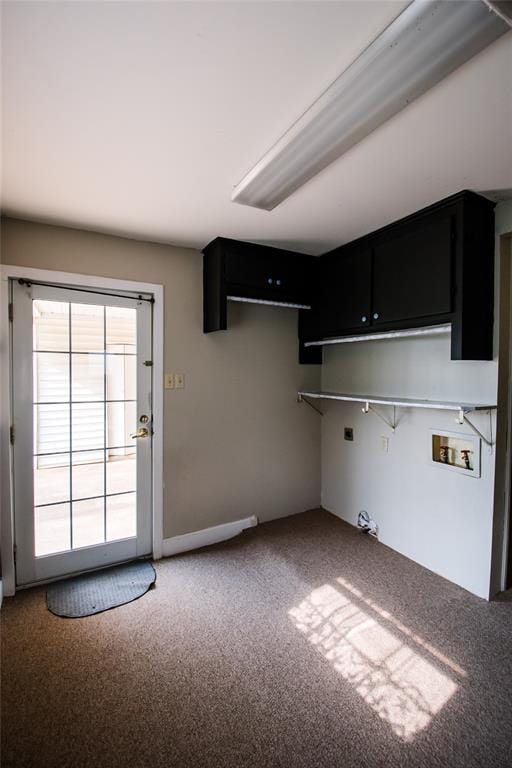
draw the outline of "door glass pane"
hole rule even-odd
[[[40,557],[137,536],[137,443],[129,436],[137,430],[136,309],[35,300],[33,304],[33,325],[34,511],[36,556]]]
[[[104,451],[99,452],[93,451],[88,452],[72,453],[72,494],[73,500],[82,499],[104,495]]]
[[[59,351],[69,352],[69,304],[65,302],[59,302],[39,300],[33,300],[33,346],[34,350]]]
[[[136,357],[132,355],[116,354],[106,355],[107,389],[107,400],[134,400],[136,397]]]
[[[78,403],[72,403],[72,451],[83,451],[89,449],[104,449],[104,403],[99,402],[90,404]]]
[[[49,506],[36,507],[34,511],[35,539],[35,556],[42,556],[68,550],[70,549],[70,538],[71,534],[70,515],[70,504],[58,504]]]
[[[69,355],[65,353],[50,353],[38,352],[33,355],[34,360],[33,371],[34,378],[33,385],[33,394],[34,402],[44,403],[69,402]]]
[[[106,537],[107,541],[111,541],[136,536],[136,493],[129,493],[116,496],[107,497],[106,502]]]
[[[125,403],[107,403],[107,443],[108,447],[119,447],[134,443],[130,435],[135,433],[136,429],[136,404],[133,402]]]
[[[71,304],[71,350],[74,352],[104,352],[104,306],[80,304]]]
[[[104,401],[104,356],[99,354],[86,354],[74,353],[72,356],[72,398],[73,402],[87,401]]]
[[[136,490],[136,460],[135,449],[130,447],[117,450],[108,450],[108,458],[106,466],[107,494],[123,493]]]
[[[44,453],[51,454],[59,452],[66,452],[70,450],[69,439],[70,409],[68,404],[49,404],[44,405],[35,405],[33,409],[34,421],[34,454],[40,454]]]
[[[73,502],[72,507],[73,543],[73,549],[104,543],[104,497],[100,498]]]
[[[106,307],[106,352],[136,353],[136,310],[122,307]]]
[[[52,504],[56,502],[68,502],[70,497],[70,481],[69,454],[59,454],[40,457],[34,457],[34,506]]]

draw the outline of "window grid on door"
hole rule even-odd
[[[100,544],[136,535],[136,469],[135,446],[127,442],[127,421],[131,410],[130,429],[135,430],[136,382],[135,370],[136,348],[136,314],[134,309],[57,302],[61,313],[67,315],[67,344],[62,344],[62,349],[40,348],[36,322],[36,304],[49,306],[52,302],[34,301],[34,389],[33,402],[35,431],[34,438],[34,472],[57,467],[68,470],[68,480],[62,484],[62,498],[51,499],[51,489],[42,504],[35,499],[34,509],[36,534],[35,555],[40,556]],[[75,314],[79,317],[81,311],[101,318],[101,349],[87,349],[86,333],[76,347],[73,320]],[[96,446],[78,445],[75,434],[77,414],[87,420],[87,405],[90,413],[102,414],[102,440]],[[52,399],[51,375],[48,395],[41,401],[41,361],[44,355],[67,355],[67,364],[57,366],[61,379],[57,388],[58,398]],[[61,508],[61,530],[55,534],[53,549],[49,550],[49,544],[38,546],[38,521],[45,511]],[[65,448],[61,450],[39,450],[41,413],[46,409],[49,432],[56,428],[59,440],[64,440]],[[88,493],[78,481],[79,473],[77,468],[98,465],[102,466],[101,494],[91,484],[92,492]],[[51,417],[52,407],[62,407],[60,413],[67,411],[67,439],[64,428],[54,427]],[[118,421],[120,412],[125,440],[110,440],[110,423],[114,421],[116,410]],[[119,372],[123,375],[122,391],[123,395],[129,390],[133,397],[109,397],[109,391],[115,388],[111,380],[119,379]],[[112,331],[114,315],[118,314],[121,341],[115,341],[113,331],[110,337],[107,322],[110,313]],[[86,380],[90,365],[84,361],[102,357],[102,365],[92,364],[92,384]],[[62,376],[67,366],[67,399],[62,399]],[[123,360],[117,372],[113,366],[109,376],[109,359]],[[117,458],[120,471],[127,466],[129,471],[124,478],[122,471],[115,473],[113,467]],[[87,394],[87,386],[97,389],[92,398],[83,395],[84,386]],[[62,528],[62,519],[67,513],[68,533]],[[95,522],[87,521],[87,514],[95,511]],[[119,426],[111,430],[118,436]],[[87,428],[82,426],[87,441]],[[85,510],[85,516],[80,516],[80,510]],[[82,370],[75,370],[80,362]],[[111,348],[122,347],[122,352]],[[82,388],[82,395],[76,394]],[[99,515],[102,510],[101,525]]]

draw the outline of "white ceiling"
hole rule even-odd
[[[338,160],[271,213],[231,203],[231,188],[356,56],[406,6],[408,2],[300,2],[239,2],[3,2],[3,211],[9,215],[76,226],[138,238],[201,247],[218,235],[274,244],[318,254],[461,189],[502,190],[512,189],[512,33],[507,34]]]

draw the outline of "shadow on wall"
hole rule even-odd
[[[289,612],[289,616],[311,644],[328,660],[343,679],[350,683],[369,706],[389,725],[396,736],[403,742],[412,742],[417,734],[427,728],[432,719],[456,692],[459,686],[457,679],[466,677],[465,671],[413,632],[342,578],[337,578],[335,587],[328,583],[312,591],[307,598]]]

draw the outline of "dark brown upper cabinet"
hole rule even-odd
[[[312,292],[311,269],[315,257],[271,247],[219,237],[207,245],[203,251],[204,311],[204,333],[227,329],[227,300],[248,300],[252,302],[309,308],[312,302]]]
[[[248,301],[258,303],[270,303],[278,306],[302,308],[307,313],[313,302],[314,281],[313,276],[314,257],[281,249],[219,237],[207,245],[203,251],[203,329],[205,333],[227,329],[227,301]],[[306,350],[301,344],[300,355],[301,362],[321,363],[322,349]]]
[[[452,310],[452,288],[454,257],[455,227],[452,217],[439,217],[435,216],[417,224],[413,224],[394,236],[374,245],[373,253],[373,298],[371,314],[371,322],[376,325],[450,314]]]
[[[452,323],[451,358],[455,359],[492,360],[494,245],[494,203],[467,190],[373,233],[334,250],[321,257],[321,301],[313,308],[320,321],[320,338],[338,337]]]

